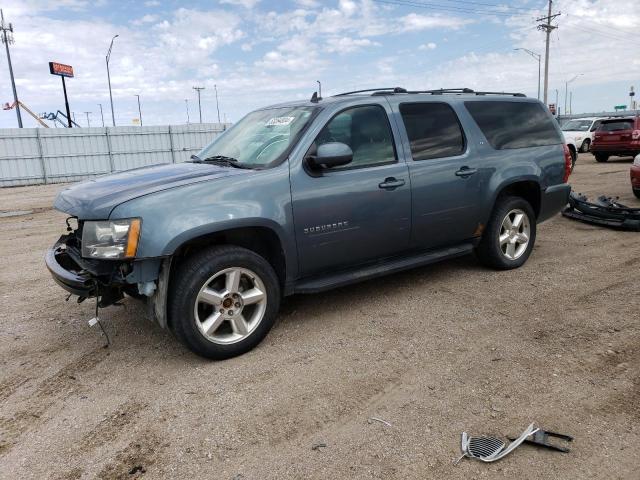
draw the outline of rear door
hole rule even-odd
[[[457,115],[451,105],[445,102],[428,101],[400,102],[398,108],[406,136],[406,149],[412,157],[408,162],[412,188],[412,245],[421,248],[430,248],[458,243],[473,236],[477,229],[484,182],[478,157],[471,152],[468,146],[467,138]]]

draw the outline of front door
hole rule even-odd
[[[291,171],[293,210],[301,276],[335,270],[393,255],[407,249],[410,235],[410,185],[406,163],[399,162],[389,118],[390,107],[377,104],[350,107],[332,116],[310,147],[310,152],[326,142],[340,142],[348,145],[354,153],[352,162],[344,166],[312,171],[305,167],[304,161]]]

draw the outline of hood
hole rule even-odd
[[[82,219],[96,220],[109,218],[111,211],[118,205],[131,199],[168,189],[224,177],[248,174],[252,171],[200,163],[181,163],[175,164],[145,167],[105,176],[70,186],[59,193],[54,203],[56,209]]]

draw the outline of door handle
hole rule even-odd
[[[394,177],[388,177],[383,182],[379,184],[379,188],[384,189],[392,190],[401,186],[405,185],[405,183],[404,179],[397,179]]]
[[[459,170],[455,172],[455,175],[459,177],[466,178],[476,173],[477,173],[477,169],[473,168],[470,168],[466,166],[462,166]]]

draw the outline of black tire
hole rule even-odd
[[[577,154],[574,148],[570,148],[571,162],[571,173],[574,170],[577,159]]]
[[[590,145],[590,139],[585,139],[582,144],[580,148],[580,153],[586,153],[589,151]]]
[[[505,270],[517,268],[523,265],[529,257],[535,243],[536,235],[536,219],[534,211],[530,204],[526,200],[521,197],[511,196],[500,196],[497,200],[480,242],[476,249],[476,254],[480,262],[489,267],[500,270]],[[528,221],[530,233],[528,242],[525,249],[517,258],[513,259],[508,258],[502,250],[500,243],[500,238],[503,222],[506,216],[514,210],[521,210],[526,216]]]
[[[640,189],[633,188],[633,192],[635,196],[639,199],[640,199]]]
[[[281,294],[278,278],[272,267],[264,258],[252,251],[237,246],[225,245],[212,247],[199,252],[188,258],[178,266],[171,279],[168,297],[168,307],[169,325],[178,339],[195,353],[207,358],[219,360],[230,358],[246,353],[260,343],[273,326],[279,309]],[[234,343],[225,344],[215,343],[205,337],[196,324],[195,308],[196,300],[201,289],[209,279],[218,273],[231,268],[237,268],[249,270],[257,276],[263,284],[266,291],[266,307],[263,316],[255,328],[244,338]]]
[[[600,163],[604,163],[608,161],[609,157],[609,155],[608,154],[600,153],[596,153],[595,156],[596,161]]]

